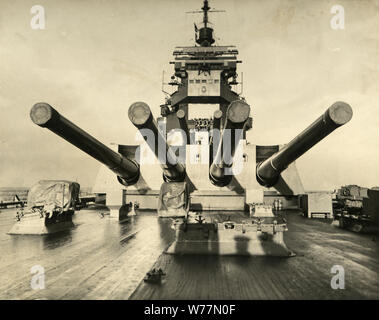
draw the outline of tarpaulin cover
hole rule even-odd
[[[158,206],[158,214],[162,214],[166,215],[169,214],[173,216],[180,216],[184,215],[188,212],[189,208],[189,194],[186,182],[172,182],[166,183],[166,182],[161,185]]]
[[[79,195],[80,187],[78,183],[69,181],[61,180],[42,180],[30,188],[28,195],[28,200],[27,204],[29,208],[37,206],[43,206],[46,208],[60,208],[67,209],[74,206],[75,202]]]

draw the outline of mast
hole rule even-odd
[[[206,29],[208,22],[208,12],[210,9],[208,2],[208,0],[204,0],[204,4],[202,8],[200,9],[202,9],[204,14],[203,17],[203,22]]]
[[[204,0],[203,7],[200,9],[202,9],[203,17],[203,25],[204,26],[199,29],[198,30],[195,24],[196,40],[196,41],[200,46],[204,47],[208,47],[212,45],[215,41],[214,37],[213,36],[213,29],[209,27],[208,26],[209,21],[208,16],[208,12],[217,12],[215,11],[210,11],[211,7],[209,7],[209,2],[208,0]],[[202,11],[197,11],[200,12]]]

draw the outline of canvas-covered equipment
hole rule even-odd
[[[60,208],[64,211],[74,208],[76,202],[79,196],[80,186],[78,183],[69,181],[61,180],[42,180],[30,188],[28,195],[28,208],[40,207],[44,207],[44,209],[51,208],[51,209]]]
[[[18,219],[11,229],[7,234],[19,234],[42,235],[54,233],[67,230],[73,227],[72,217],[75,211],[75,204],[79,197],[80,186],[78,183],[64,180],[42,180],[30,188],[28,195],[28,209],[20,215],[17,215]]]
[[[168,216],[177,217],[186,216],[189,210],[189,193],[187,185],[185,182],[172,182],[168,183],[166,182],[162,184],[160,191],[158,205],[158,215],[167,217]]]

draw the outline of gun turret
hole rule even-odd
[[[125,157],[109,148],[67,119],[47,103],[37,103],[32,108],[30,112],[30,116],[33,122],[38,125],[46,128],[63,138],[97,160],[106,166],[118,176],[118,181],[124,185],[130,185],[134,184],[138,181],[140,174],[139,166],[136,162]]]
[[[249,117],[250,111],[250,106],[245,102],[241,100],[237,100],[230,103],[226,113],[226,123],[219,142],[216,155],[211,165],[209,175],[212,182],[213,183],[218,186],[225,186],[229,184],[232,178],[232,174],[225,174],[225,169],[231,167],[234,154],[239,141],[242,136],[243,130],[245,123]],[[230,151],[225,149],[230,148]],[[229,155],[231,158],[228,159]]]
[[[256,176],[257,176],[257,180],[262,186],[270,187],[276,184],[282,171],[286,169],[288,166],[316,144],[332,132],[339,127],[347,123],[352,117],[353,112],[351,106],[343,102],[336,102],[326,110],[324,114],[322,115],[302,132],[281,149],[270,157],[257,165]]]
[[[154,135],[154,142],[147,138],[147,143],[158,159],[163,171],[164,180],[167,182],[182,182],[185,178],[186,175],[185,168],[182,164],[176,161],[176,157],[174,153],[167,144],[165,139],[159,130],[148,105],[143,102],[135,102],[129,107],[128,116],[133,125],[140,130],[142,136],[145,136],[143,130],[149,129]]]

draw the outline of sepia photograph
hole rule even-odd
[[[0,0],[0,300],[140,300],[139,316],[166,316],[170,318],[205,316],[232,316],[242,310],[237,301],[287,300],[379,300],[379,0],[373,0],[57,0]]]

